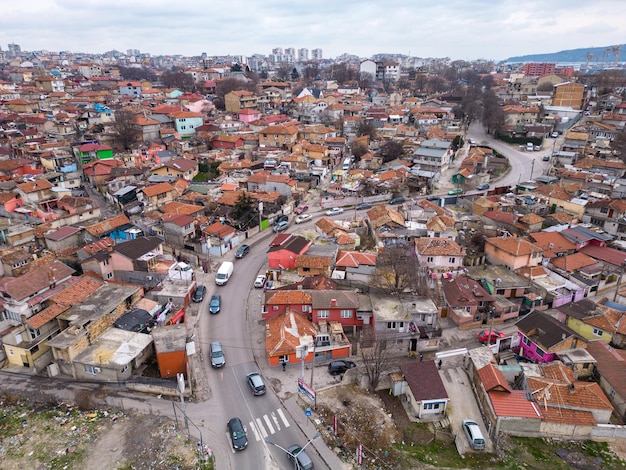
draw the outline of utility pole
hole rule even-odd
[[[613,298],[613,302],[617,302],[616,301],[621,284],[622,278],[624,274],[624,270],[626,265],[626,260],[624,260],[621,265],[621,269],[619,279],[618,277],[615,293]]]
[[[310,386],[312,390],[313,388],[313,379],[314,375],[315,359],[315,338],[313,341],[313,347],[312,351],[313,355],[312,356],[311,375]]]
[[[534,159],[532,160],[531,169],[530,180],[532,180],[533,176],[535,160]]]

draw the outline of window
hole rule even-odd
[[[434,257],[427,257],[427,262],[431,263],[434,262]]]
[[[275,305],[272,307],[274,311],[276,311],[280,308],[276,305]]]
[[[30,338],[33,340],[37,338],[41,334],[40,329],[37,328],[37,329],[28,328]]]
[[[127,371],[128,369],[128,365],[125,365],[121,371],[121,373],[123,373]]]
[[[343,318],[352,318],[352,310],[341,310],[340,313],[340,317]]]
[[[449,263],[454,263],[456,262],[456,258],[454,257],[450,257],[449,259]]]
[[[289,357],[288,355],[284,355],[279,357],[279,362],[283,364],[285,364],[289,363]]]
[[[97,375],[99,372],[100,374],[100,368],[89,365],[85,365],[85,372],[90,375]]]
[[[309,305],[302,305],[302,312],[312,312],[312,307]]]
[[[601,213],[606,214],[609,212],[609,208],[607,207],[602,207],[600,210]]]
[[[593,335],[601,337],[603,335],[603,331],[602,330],[597,328],[593,328]]]
[[[525,346],[530,346],[531,342],[526,336],[523,336],[522,339],[523,344],[527,345]]]
[[[541,357],[544,357],[545,352],[539,347],[537,345],[536,349],[536,353]]]
[[[317,318],[329,318],[330,314],[330,311],[328,310],[318,310],[317,314]]]

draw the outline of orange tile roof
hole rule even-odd
[[[58,304],[53,303],[52,305],[46,308],[40,312],[32,316],[27,320],[28,326],[32,329],[37,329],[41,327],[58,316],[65,311],[70,308],[70,306]]]
[[[306,267],[308,268],[321,269],[330,267],[332,260],[328,257],[320,256],[304,255],[300,255],[296,257],[296,262],[295,264],[296,268]]]
[[[159,207],[159,211],[166,214],[183,215],[192,215],[204,210],[204,206],[202,206],[191,204],[187,204],[173,201]]]
[[[489,364],[478,370],[478,375],[482,383],[483,387],[487,392],[496,390],[503,392],[511,392],[511,389],[501,371],[493,364]]]
[[[172,191],[174,191],[174,187],[170,183],[164,182],[148,186],[142,189],[143,193],[147,196],[151,197]]]
[[[292,354],[296,352],[296,347],[306,343],[310,343],[317,334],[317,329],[314,324],[307,319],[304,315],[294,311],[289,311],[284,314],[279,315],[273,318],[266,320],[266,353],[268,357],[273,357]]]
[[[83,275],[79,281],[51,297],[50,300],[58,304],[69,306],[76,305],[83,301],[98,290],[101,287],[106,283],[102,280]]]
[[[556,267],[563,270],[571,273],[584,267],[593,265],[597,263],[596,260],[582,253],[578,252],[579,253],[570,254],[560,257],[552,258],[551,263]]]
[[[450,238],[415,238],[414,242],[416,249],[421,256],[457,256],[464,255],[464,250],[460,245]]]
[[[121,214],[110,218],[98,223],[87,226],[85,228],[87,232],[96,237],[99,237],[106,233],[110,232],[117,228],[131,223],[129,218],[125,214]]]
[[[377,259],[377,255],[372,253],[366,253],[355,251],[339,251],[336,258],[335,266],[340,267],[358,267],[361,265],[376,266]]]
[[[265,303],[268,305],[310,305],[312,302],[312,298],[310,293],[300,290],[268,290],[265,295]]]
[[[532,419],[541,419],[543,416],[542,411],[537,404],[527,398],[527,392],[520,390],[513,390],[509,393],[494,390],[494,391],[487,392],[496,416],[503,417],[516,417]]]

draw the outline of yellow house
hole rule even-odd
[[[277,125],[273,125],[262,129],[259,133],[259,148],[282,148],[291,149],[297,140],[298,131],[295,126]]]
[[[601,304],[597,304],[589,299],[585,299],[570,306],[564,306],[559,309],[566,314],[565,324],[580,336],[587,340],[601,340],[608,344],[614,340],[613,336],[620,331],[620,327],[622,323],[626,322],[626,313]]]
[[[161,166],[152,170],[152,175],[165,176],[174,176],[178,178],[182,178],[188,181],[192,181],[194,177],[198,174],[198,163],[194,160],[181,157],[168,161]]]

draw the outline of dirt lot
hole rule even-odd
[[[89,470],[112,469],[181,469],[212,468],[210,463],[200,461],[196,443],[190,439],[177,427],[175,422],[161,417],[130,414],[107,410],[84,411],[65,405],[32,406],[23,402],[16,402],[6,398],[0,399],[0,459],[2,470],[41,469],[84,469]]]

